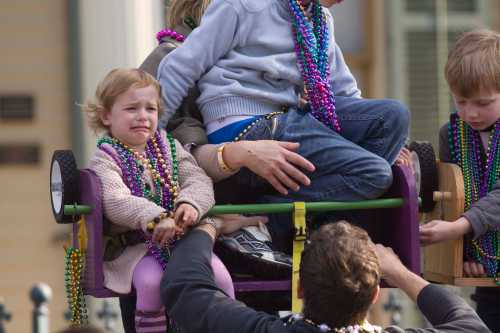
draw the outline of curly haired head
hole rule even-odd
[[[102,121],[102,115],[110,111],[119,96],[124,93],[132,87],[137,88],[141,88],[153,86],[158,93],[158,108],[159,116],[163,112],[161,94],[161,88],[156,79],[146,72],[139,69],[118,68],[110,71],[98,85],[93,99],[88,101],[82,106],[82,110],[87,114],[89,125],[96,133],[108,130]]]
[[[324,323],[332,327],[340,327],[361,322],[365,319],[367,312],[377,293],[380,280],[380,269],[374,246],[366,231],[343,221],[324,225],[312,235],[302,254],[300,270],[300,282],[304,295],[304,316],[317,323]]]

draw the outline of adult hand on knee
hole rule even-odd
[[[295,152],[299,147],[299,143],[275,141],[276,140],[260,140],[256,141],[243,141],[232,143],[227,145],[224,151],[224,159],[231,169],[237,169],[242,167],[246,167],[256,174],[268,181],[278,192],[287,195],[289,190],[298,191],[300,186],[310,184],[310,179],[305,175],[304,171],[313,172],[315,169],[314,165],[302,156]]]

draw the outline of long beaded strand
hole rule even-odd
[[[65,263],[65,288],[71,316],[70,320],[73,326],[80,326],[88,324],[88,318],[86,304],[81,285],[82,281],[83,264],[83,256],[81,251],[72,247],[68,247],[66,250]]]
[[[293,17],[294,47],[297,58],[298,66],[302,75],[311,107],[311,112],[314,117],[335,131],[340,132],[341,128],[335,110],[335,100],[333,91],[330,85],[330,70],[328,62],[329,32],[325,16],[323,13],[319,0],[313,0],[312,5],[312,16],[311,21],[308,20],[306,11],[299,0],[289,0],[289,8]]]
[[[500,162],[500,118],[495,124],[489,138],[486,153],[486,160],[483,162],[481,140],[479,133],[475,131],[456,115],[452,113],[448,130],[449,143],[452,160],[459,165],[463,172],[465,199],[465,210],[470,209],[474,203],[486,195],[494,186],[500,175],[499,160]],[[500,278],[499,265],[500,258],[499,254],[500,230],[490,230],[476,240],[472,240],[471,237],[466,237],[465,246],[465,252],[467,258],[481,263],[486,269],[488,277],[494,277],[498,284]]]

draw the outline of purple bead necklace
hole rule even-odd
[[[486,152],[486,159],[483,159],[483,152],[481,140],[479,132],[474,130],[462,120],[454,112],[451,116],[448,128],[448,137],[452,161],[459,165],[462,170],[464,181],[465,203],[465,212],[469,209],[479,200],[488,194],[494,186],[500,175],[500,119],[495,123],[490,135]],[[470,260],[476,261],[484,266],[489,277],[495,278],[496,283],[500,285],[500,272],[499,268],[500,254],[500,230],[488,230],[484,235],[475,240],[468,236],[465,239],[465,249],[466,257]]]
[[[341,128],[335,109],[335,99],[330,83],[330,70],[328,61],[329,33],[325,15],[323,13],[319,0],[312,0],[312,16],[309,21],[307,14],[300,0],[289,0],[289,8],[293,18],[294,47],[297,58],[298,66],[301,72],[311,107],[311,112],[314,117],[333,130],[340,132]]]
[[[161,136],[159,131],[156,131],[153,137],[147,141],[144,154],[142,155],[138,152],[124,144],[117,139],[109,136],[105,136],[99,139],[97,144],[98,148],[110,156],[120,168],[122,172],[122,178],[124,182],[131,191],[132,195],[149,199],[165,209],[169,213],[173,212],[175,201],[177,197],[178,185],[178,166],[175,143],[174,139],[167,133],[167,138],[170,150],[171,159],[168,158],[169,155],[166,143]],[[159,248],[153,244],[150,235],[145,235],[145,243],[149,251],[156,259],[164,270],[170,254],[168,248]],[[144,176],[146,169],[150,172],[153,181],[154,191],[149,188],[147,181]]]

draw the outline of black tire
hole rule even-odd
[[[56,150],[52,157],[50,176],[50,181],[49,185],[52,210],[57,223],[61,224],[74,223],[74,217],[70,215],[64,215],[64,205],[72,205],[78,202],[79,194],[79,173],[74,156],[71,150]]]
[[[431,143],[424,141],[412,141],[409,146],[409,150],[414,152],[417,154],[420,166],[421,183],[419,195],[422,201],[420,208],[420,212],[430,212],[434,209],[435,205],[433,198],[433,193],[438,190],[438,176],[436,160],[436,156]]]

